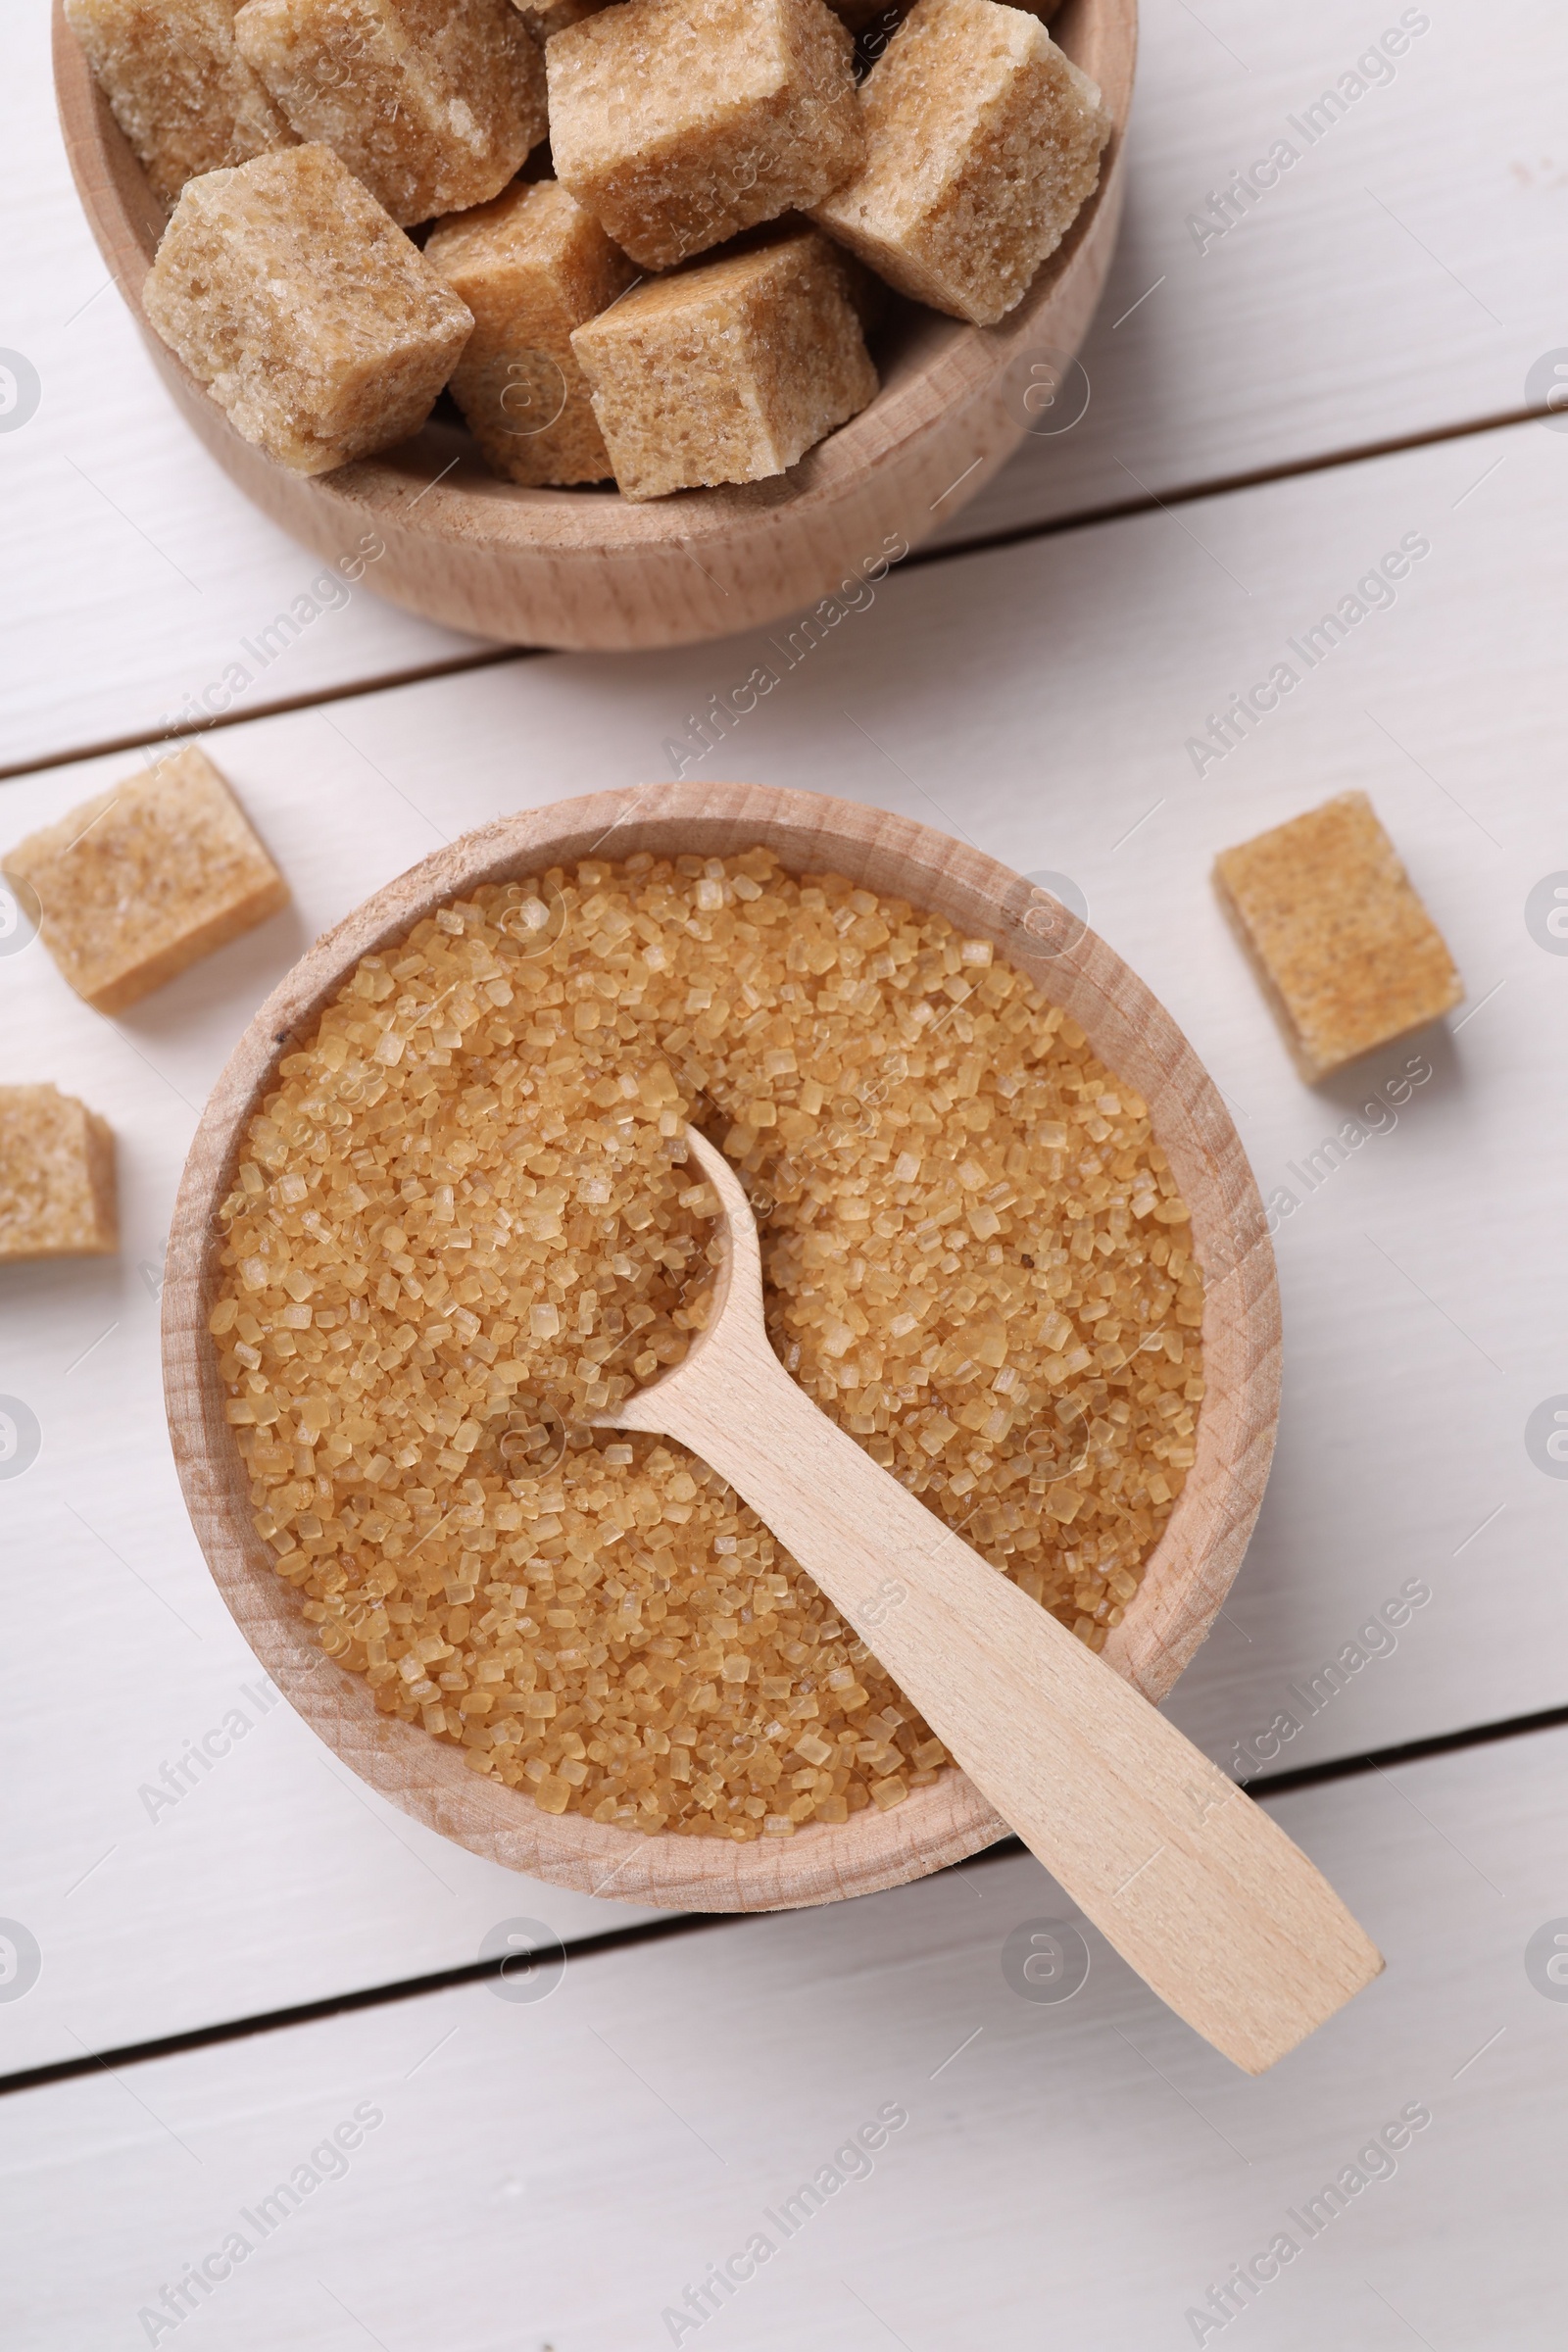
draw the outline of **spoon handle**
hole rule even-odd
[[[1172,2008],[1246,2071],[1258,2074],[1287,2052],[1381,1970],[1382,1958],[1323,1878],[1274,1822],[1152,1706],[1053,1617],[948,1530],[808,1398],[770,1355],[765,1366],[749,1355],[726,1363],[722,1392],[660,1396],[655,1426],[688,1446],[729,1481],[848,1619],[986,1797],[1118,1951]],[[637,1398],[617,1418],[632,1422]]]
[[[989,1801],[1124,1958],[1176,2012],[1248,2073],[1262,2073],[1382,1971],[1382,1957],[1317,1870],[1268,1816],[1147,1701],[1044,1609],[936,1519],[808,1397],[774,1357],[763,1328],[757,1231],[735,1179],[705,1140],[690,1140],[728,1210],[730,1252],[710,1324],[682,1363],[620,1405],[616,1424],[677,1438],[729,1481],[848,1620]]]

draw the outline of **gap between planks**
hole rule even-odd
[[[498,1974],[506,1961],[481,1960],[154,2039],[22,2070],[0,2078],[1,2096],[278,2031],[476,1984]],[[1568,1705],[1551,1708],[1238,1784],[1251,1796],[1262,1799],[1568,1726]],[[724,1931],[766,1915],[755,1913],[687,1913],[568,1939],[562,1949],[573,1961],[676,1937]],[[965,1870],[1025,1854],[1021,1840],[1009,1836],[954,1867]]]
[[[922,545],[904,558],[901,568],[915,568],[1004,550],[1073,532],[1250,490],[1449,442],[1457,442],[1538,420],[1546,412],[1525,408],[1287,462],[1090,510],[961,540]],[[498,646],[473,654],[400,669],[215,716],[166,739],[133,732],[0,766],[0,783],[139,749],[156,740],[185,741],[200,735],[438,679],[535,659],[558,649]]]

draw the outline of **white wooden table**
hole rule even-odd
[[[0,1080],[53,1079],[109,1116],[122,1140],[122,1257],[0,1271],[0,1390],[36,1413],[44,1443],[26,1475],[0,1481],[0,1912],[38,1946],[37,1980],[0,2005],[7,2349],[165,2341],[142,2312],[237,2229],[255,2247],[190,2318],[210,2343],[627,2352],[639,2344],[1114,2348],[1213,2340],[1519,2352],[1561,2341],[1552,2235],[1568,2007],[1544,1967],[1568,1903],[1568,1731],[1520,1719],[1568,1716],[1567,1489],[1526,1451],[1529,1415],[1568,1386],[1568,1242],[1562,1219],[1568,966],[1526,904],[1568,860],[1561,681],[1568,435],[1545,424],[1568,251],[1567,59],[1545,0],[1446,6],[1258,207],[1217,237],[1191,222],[1400,12],[1148,0],[1127,227],[1072,428],[1038,440],[746,722],[722,755],[726,772],[839,792],[950,827],[1020,869],[1070,874],[1101,928],[1176,1012],[1227,1094],[1264,1191],[1297,1195],[1277,1238],[1287,1320],[1287,1396],[1275,1481],[1242,1579],[1169,1710],[1217,1759],[1289,1784],[1271,1799],[1389,1953],[1381,1983],[1268,2079],[1249,2084],[1156,2006],[1092,1933],[1089,1984],[1061,2007],[1018,1999],[999,1966],[1009,1930],[1071,1911],[1032,1860],[1006,1854],[902,1892],[788,1919],[671,1924],[510,1877],[423,1831],[353,1780],[266,1688],[208,1579],[179,1504],[158,1400],[156,1291],[174,1184],[199,1104],[250,1009],[309,937],[435,843],[501,810],[662,773],[685,712],[752,665],[744,642],[651,658],[497,657],[357,593],[298,641],[211,744],[291,878],[295,907],[115,1023],[87,1012],[35,946],[0,958]],[[8,0],[0,146],[10,262],[0,339],[38,369],[38,412],[0,440],[7,543],[0,846],[109,781],[316,569],[215,473],[165,404],[77,217],[51,119],[42,17]],[[1298,1083],[1210,897],[1214,850],[1351,785],[1373,794],[1470,986],[1396,1120],[1315,1182],[1311,1154],[1399,1068],[1403,1047],[1324,1090]],[[1197,773],[1188,739],[1408,531],[1431,552],[1250,742]],[[560,1985],[517,2003],[462,1978],[491,1929],[524,1917],[572,1946]],[[1429,1593],[1398,1640],[1315,1712],[1299,1694],[1407,1583]],[[221,1767],[154,1820],[141,1790],[235,1703],[253,1728]],[[908,2120],[794,2230],[767,2221],[888,2103]],[[760,2230],[774,2249],[702,2328],[662,2316]],[[1430,2119],[1317,2230],[1308,2203],[1412,2104]],[[348,2121],[353,2137],[268,2229],[244,2220]],[[1245,2301],[1225,2280],[1284,2231],[1299,2249]]]

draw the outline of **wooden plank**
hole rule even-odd
[[[1036,443],[951,526],[960,539],[1141,499],[1250,467],[1278,466],[1523,407],[1525,370],[1561,339],[1551,305],[1564,240],[1554,144],[1566,71],[1547,0],[1459,1],[1410,46],[1391,85],[1369,90],[1233,230],[1200,255],[1185,222],[1220,179],[1255,156],[1401,12],[1369,21],[1352,0],[1301,12],[1225,0],[1195,15],[1174,0],[1154,0],[1145,13],[1129,220],[1110,295],[1086,359],[1094,398],[1080,425]],[[24,428],[0,434],[11,553],[0,599],[12,658],[0,765],[154,732],[193,695],[205,696],[236,662],[252,671],[232,709],[259,709],[454,657],[468,643],[399,612],[375,597],[373,564],[345,606],[330,585],[284,650],[259,665],[244,651],[321,577],[321,566],[254,512],[201,452],[163,394],[81,221],[53,122],[43,15],[18,17],[0,108],[0,178],[14,234],[7,337],[41,376],[42,404]]]
[[[470,1956],[511,1884],[409,1833],[464,1892],[460,1908],[339,1790],[321,1814],[313,1743],[286,1717],[153,1827],[136,1794],[181,1741],[218,1721],[246,1669],[191,1543],[164,1450],[150,1291],[194,1110],[255,1004],[308,938],[434,843],[505,809],[670,771],[689,714],[767,661],[781,682],[691,770],[832,790],[950,827],[1020,871],[1074,876],[1096,923],[1176,1015],[1228,1097],[1263,1189],[1298,1197],[1278,1234],[1288,1362],[1281,1449],[1258,1536],[1216,1631],[1170,1701],[1175,1720],[1220,1761],[1262,1772],[1553,1705],[1561,1696],[1568,1621],[1558,1564],[1561,1490],[1525,1452],[1529,1414],[1566,1387],[1557,1342],[1568,1283],[1556,1174],[1568,1137],[1557,1047],[1568,964],[1530,936],[1522,911],[1536,883],[1562,869],[1560,649],[1567,602],[1552,519],[1562,439],[1535,425],[902,576],[796,660],[761,638],[657,662],[555,658],[233,729],[215,748],[297,891],[298,906],[111,1025],[70,998],[37,949],[0,960],[6,1077],[55,1079],[110,1116],[123,1139],[126,1245],[122,1260],[6,1271],[0,1389],[31,1402],[47,1439],[35,1470],[0,1485],[0,1544],[30,1568],[4,1586],[7,1656],[51,1661],[64,1595],[81,1736],[62,1741],[54,1673],[14,1674],[4,1738],[32,1801],[13,1811],[6,1903],[59,1958],[16,2023],[30,2060],[160,2032]],[[1351,784],[1368,788],[1455,953],[1472,997],[1447,1029],[1419,1043],[1433,1075],[1400,1095],[1405,1047],[1375,1057],[1356,1085],[1301,1086],[1211,896],[1206,870],[1217,849]],[[1257,679],[1405,533],[1429,540],[1389,609],[1374,610],[1200,781],[1185,746],[1228,695]],[[16,783],[0,802],[5,841],[65,810],[124,764],[104,760]],[[1413,1582],[1433,1596],[1344,1659],[1348,1644]],[[1365,1142],[1309,1161],[1368,1102]],[[135,1967],[153,1935],[168,1966]]]
[[[1560,2341],[1560,2285],[1544,2187],[1561,2161],[1562,2006],[1540,1946],[1562,1923],[1564,1732],[1445,1757],[1277,1800],[1280,1821],[1348,1888],[1390,1954],[1388,1974],[1268,2076],[1250,2082],[1164,2011],[1088,1929],[1030,1859],[982,1864],[853,1904],[739,1924],[538,1974],[514,2002],[477,1985],[14,2096],[2,2219],[19,2343],[185,2341],[157,2307],[205,2259],[209,2284],[186,2286],[192,2331],[230,2347],[572,2347],[734,2343],[759,2351],[1038,2347],[1042,2330],[1086,2352],[1232,2339],[1279,2352],[1346,2341],[1378,2352],[1417,2340],[1446,2352],[1546,2352]],[[1088,1979],[1063,2002],[1019,1996],[1051,1988],[1051,1921],[1065,1956],[1089,1955]]]

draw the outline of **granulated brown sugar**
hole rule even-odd
[[[947,1757],[864,1645],[718,1476],[675,1446],[585,1426],[685,1352],[723,1251],[710,1192],[685,1163],[689,1115],[736,1159],[760,1216],[772,1344],[807,1392],[984,1555],[1098,1649],[1121,1617],[1194,1459],[1202,1293],[1185,1209],[1141,1100],[1095,1060],[1080,1030],[978,939],[834,876],[792,878],[760,848],[727,859],[595,861],[474,893],[362,963],[308,1041],[282,1060],[221,1212],[220,1289],[211,1319],[261,1533],[329,1654],[372,1684],[380,1707],[466,1746],[471,1766],[563,1810],[632,1828],[751,1838],[899,1802]]]

